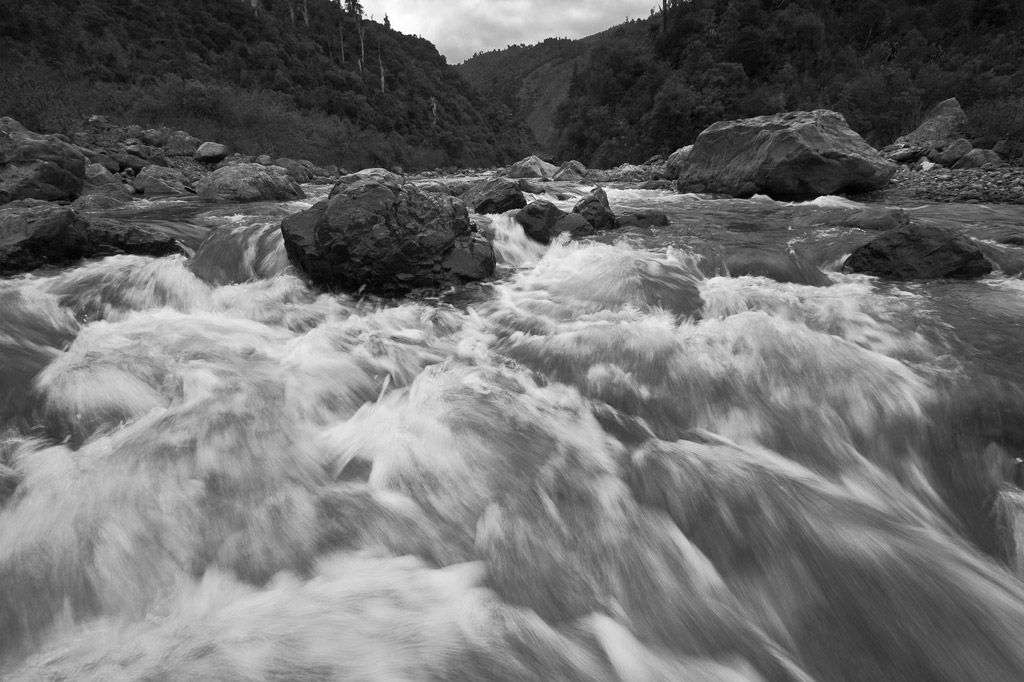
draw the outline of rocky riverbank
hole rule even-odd
[[[900,167],[884,192],[884,200],[897,201],[901,199],[913,199],[938,202],[997,203],[1024,204],[1024,167],[1005,165],[1000,167],[976,169],[960,169],[934,168],[930,170],[917,170],[904,166]]]

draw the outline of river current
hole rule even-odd
[[[141,202],[104,216],[149,224],[177,237],[192,255],[155,258],[122,255],[0,281],[0,677],[17,681],[355,681],[1021,682],[1024,667],[1024,307],[1024,206],[903,205],[912,218],[950,225],[974,238],[1001,268],[983,280],[889,283],[839,270],[846,253],[876,235],[835,219],[863,207],[835,197],[792,206],[761,198],[723,201],[662,191],[608,190],[614,211],[655,208],[669,215],[669,226],[637,227],[587,240],[534,244],[508,214],[481,220],[495,236],[500,268],[495,281],[398,301],[316,292],[290,269],[278,227],[282,216],[307,207],[328,190],[319,186],[301,203],[210,206],[179,200]],[[782,270],[818,274],[814,285],[729,273],[726,255],[778,258]],[[562,187],[564,210],[587,187]]]

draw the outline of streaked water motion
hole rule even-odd
[[[611,189],[613,209],[658,208],[671,224],[539,246],[507,215],[488,219],[501,266],[495,282],[401,302],[316,292],[289,267],[278,228],[280,217],[312,203],[204,208],[192,202],[155,202],[109,216],[144,222],[181,238],[190,257],[119,256],[0,281],[0,673],[9,680],[380,680],[555,680],[731,682],[1019,682],[1024,676],[1024,350],[1024,289],[1014,265],[1023,261],[1024,208],[905,205],[914,218],[951,224],[981,242],[1002,270],[982,281],[890,284],[836,271],[845,254],[874,235],[838,218],[861,207],[834,197],[798,205]]]

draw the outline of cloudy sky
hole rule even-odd
[[[503,48],[510,44],[534,44],[548,37],[580,38],[589,35],[625,21],[649,16],[651,8],[660,4],[660,0],[362,0],[365,14],[381,22],[386,13],[393,28],[407,34],[420,35],[434,43],[450,64],[460,63],[477,52]]]

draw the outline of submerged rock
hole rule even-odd
[[[289,258],[316,283],[327,288],[355,291],[365,288],[371,292],[386,295],[400,295],[417,288],[433,287],[486,278],[493,274],[495,259],[492,245],[475,232],[465,205],[449,196],[424,192],[411,184],[401,184],[398,176],[382,176],[378,174],[352,180],[352,175],[339,182],[329,199],[318,203],[310,209],[284,219],[281,228]]]
[[[216,169],[198,185],[198,197],[204,201],[228,201],[241,202],[270,200],[283,201],[305,198],[305,194],[299,185],[281,167],[242,163]]]
[[[506,178],[495,178],[474,185],[462,195],[462,201],[474,212],[483,214],[503,212],[524,207],[527,203],[522,191],[514,180]]]
[[[855,250],[846,261],[845,268],[855,272],[896,280],[945,278],[970,279],[983,276],[992,272],[992,265],[980,250],[967,238],[949,229],[933,225],[913,223],[887,232]]]
[[[677,189],[681,192],[721,193],[739,197],[749,197],[759,192],[780,200],[803,200],[829,194],[873,191],[883,189],[896,171],[896,166],[883,158],[848,126],[841,114],[826,110],[808,112],[795,112],[715,123],[698,136],[679,175]]]
[[[81,192],[85,177],[86,157],[73,146],[52,135],[43,135],[29,131],[13,119],[4,116],[0,121],[0,204],[22,199],[61,200],[73,200]]]
[[[813,286],[829,286],[833,282],[812,263],[798,254],[780,249],[760,247],[745,247],[731,250],[723,258],[723,264],[729,275],[734,277],[745,276],[756,276],[765,277],[781,283],[789,283]]]

